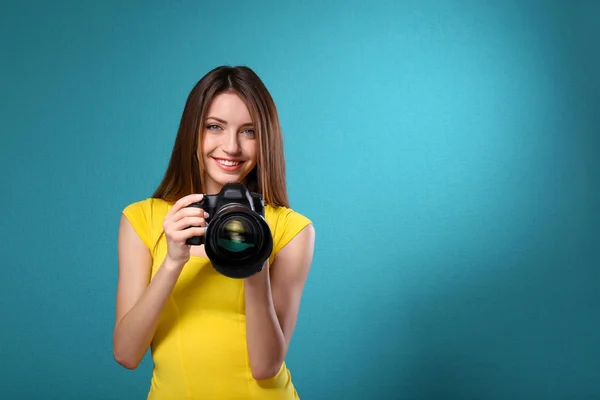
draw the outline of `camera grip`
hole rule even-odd
[[[198,246],[203,245],[205,241],[205,237],[203,236],[194,236],[187,239],[186,242],[187,245]],[[193,203],[186,207],[191,207],[200,208],[204,209],[207,205],[205,201],[203,200],[199,202]],[[195,226],[191,226],[186,228],[184,229],[188,229],[193,227]]]
[[[195,236],[187,239],[186,242],[187,245],[197,246],[205,244],[204,243],[204,236]],[[188,229],[190,228],[185,228]]]

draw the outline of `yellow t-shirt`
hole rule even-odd
[[[300,399],[291,380],[291,374],[285,363],[275,377],[258,381],[252,377],[247,353],[245,304],[243,279],[230,279],[216,272],[207,258],[192,256],[184,268],[163,310],[151,347],[154,366],[147,400],[177,400],[194,399],[225,400],[230,399],[293,400]],[[161,235],[163,221],[172,204],[160,199],[149,198],[126,206],[123,212],[141,239],[151,251],[153,256],[152,277],[154,276],[166,256],[167,246],[165,235]],[[289,208],[265,206],[265,217],[270,226],[275,246],[269,260],[272,263],[277,252],[305,227],[311,223],[309,219]]]

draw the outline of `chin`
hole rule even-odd
[[[221,187],[230,182],[241,182],[245,179],[249,172],[232,174],[223,173],[222,171],[207,171],[212,181]]]
[[[232,166],[224,167],[220,165],[214,158],[210,157],[211,161],[205,171],[213,183],[221,187],[229,182],[241,182],[248,176],[255,164],[246,160],[241,163],[237,168]],[[217,190],[216,187],[211,190]]]
[[[242,180],[242,178],[238,176],[232,176],[228,178],[227,177],[219,179],[217,182],[218,182],[220,186],[224,186],[226,184],[230,182],[241,182]]]

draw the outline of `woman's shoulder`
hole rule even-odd
[[[145,198],[147,199],[137,200],[126,205],[122,212],[127,216],[145,217],[147,219],[155,215],[163,214],[165,215],[172,206],[172,204],[162,199],[158,198]]]
[[[305,225],[313,223],[307,216],[289,207],[277,206],[265,205],[265,218],[269,224],[274,225],[273,227],[294,225],[298,224]]]
[[[149,248],[152,248],[162,229],[164,218],[173,205],[163,199],[153,198],[146,198],[146,199],[134,201],[125,206],[122,212],[139,236]]]
[[[282,248],[301,231],[308,226],[312,224],[312,220],[305,215],[289,207],[265,205],[265,217],[271,229],[274,242],[274,252],[276,252]]]

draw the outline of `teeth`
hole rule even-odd
[[[240,164],[240,162],[236,161],[218,160],[217,161],[221,164],[227,166],[235,166]]]

